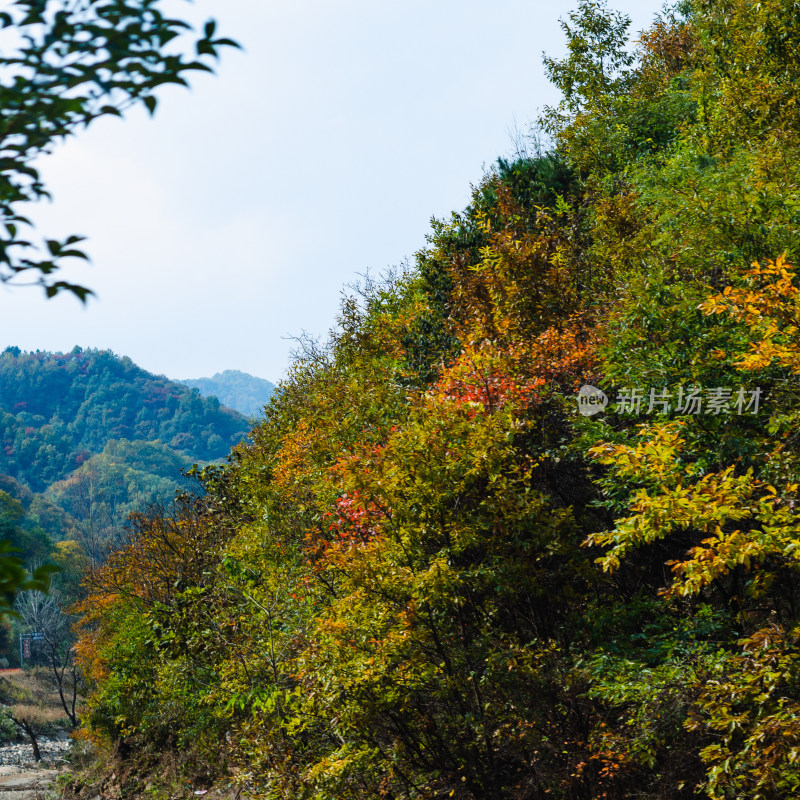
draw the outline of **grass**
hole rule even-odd
[[[60,701],[58,692],[51,674],[45,668],[36,668],[28,670],[11,671],[0,674],[0,700],[16,719],[26,719],[38,735],[46,735],[54,732],[60,728],[69,729],[69,723]],[[7,732],[0,729],[0,735]]]

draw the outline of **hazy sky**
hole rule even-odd
[[[90,286],[98,294],[85,309],[70,295],[46,301],[40,289],[0,289],[0,331],[5,342],[27,349],[68,350],[75,346],[110,348],[150,370],[176,378],[199,377],[233,367],[276,381],[286,369],[292,334],[324,334],[333,323],[343,286],[364,272],[399,264],[424,245],[430,218],[464,208],[484,166],[512,150],[509,130],[522,128],[558,96],[544,78],[540,54],[564,52],[558,22],[577,2],[497,0],[291,0],[198,0],[192,5],[175,1],[176,12],[199,23],[214,15],[222,33],[241,41],[245,51],[225,51],[217,76],[195,76],[192,91],[168,88],[154,120],[139,110],[124,120],[106,119],[61,147],[39,165],[54,199],[35,211],[40,232],[48,236],[86,234],[93,264],[64,271],[61,277]],[[661,2],[612,0],[611,5],[631,15],[635,32],[647,26]]]

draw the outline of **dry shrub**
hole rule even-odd
[[[50,706],[44,706],[29,704],[18,703],[13,705],[9,709],[14,718],[20,720],[24,719],[35,729],[45,728],[51,726],[64,720],[65,717],[63,709]]]

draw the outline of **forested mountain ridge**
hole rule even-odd
[[[476,186],[468,208],[436,222],[412,269],[366,285],[344,301],[329,342],[305,347],[247,441],[234,449],[229,465],[205,472],[202,493],[181,496],[171,508],[135,516],[130,539],[92,573],[79,627],[79,658],[90,686],[85,733],[110,753],[161,755],[203,785],[232,779],[257,800],[631,800],[784,800],[800,795],[800,252],[800,44],[796,1],[687,0],[667,9],[631,44],[628,20],[596,0],[581,0],[564,25],[567,55],[544,63],[563,100],[539,118],[550,144],[500,161]]]
[[[26,352],[11,346],[0,354],[0,538],[9,542],[25,565],[55,562],[61,569],[53,588],[66,607],[81,595],[81,571],[88,565],[98,564],[123,535],[127,516],[156,504],[170,503],[176,493],[193,485],[184,474],[195,462],[202,465],[225,458],[231,446],[244,439],[249,424],[239,412],[221,406],[216,398],[204,399],[197,391],[142,370],[130,360],[107,351],[73,349],[70,353]],[[18,649],[10,637],[22,630],[19,620],[0,626],[0,656],[18,664]]]
[[[227,370],[217,373],[211,378],[183,379],[178,382],[190,387],[198,389],[204,397],[216,396],[223,405],[232,408],[249,417],[260,414],[274,391],[276,386],[269,381],[238,370]]]
[[[224,458],[232,445],[242,441],[249,426],[241,414],[176,382],[151,374],[135,365],[129,358],[116,356],[111,351],[74,349],[71,353],[25,352],[9,346],[0,356],[0,472],[12,476],[38,493],[54,482],[65,478],[93,454],[100,453],[109,440],[157,441],[194,461],[209,461]]]

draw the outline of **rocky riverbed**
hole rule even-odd
[[[39,744],[42,760],[38,762],[34,762],[32,746],[28,743],[13,743],[0,746],[0,800],[40,800],[48,796],[48,792],[59,773],[65,769],[66,763],[64,757],[71,744],[68,738],[58,738],[40,737]]]
[[[67,738],[55,737],[39,737],[38,741],[42,760],[38,766],[57,766],[65,763],[64,757],[71,745],[71,741]],[[27,742],[0,745],[0,766],[10,766],[27,767],[36,766],[31,745]]]

